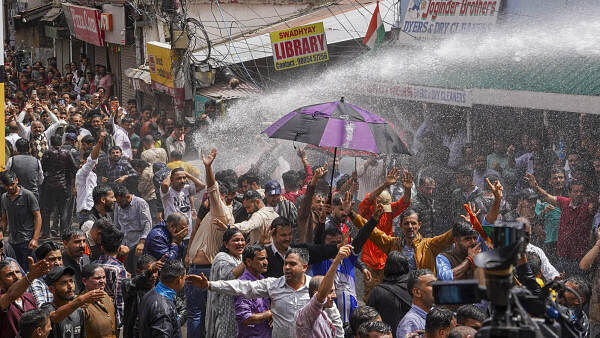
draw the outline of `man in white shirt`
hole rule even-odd
[[[308,290],[311,277],[305,274],[309,259],[307,250],[296,248],[292,248],[285,255],[284,276],[277,278],[267,278],[253,281],[241,280],[209,281],[202,273],[200,276],[192,274],[188,275],[187,279],[193,286],[215,292],[236,296],[242,296],[249,298],[269,297],[271,301],[271,310],[273,317],[273,325],[272,338],[296,337],[295,326],[295,314],[301,310],[310,300]]]
[[[98,162],[98,159],[102,145],[106,136],[106,132],[102,132],[98,141],[92,150],[90,156],[76,173],[75,184],[77,194],[76,199],[76,210],[78,218],[78,223],[82,223],[87,217],[81,213],[92,209],[94,205],[92,194],[93,190],[97,185],[97,175],[93,171]]]
[[[193,219],[192,215],[195,211],[193,200],[193,196],[206,187],[200,180],[188,173],[182,168],[174,168],[161,184],[161,198],[164,210],[163,219],[165,219],[170,215],[177,212],[184,214],[188,220],[188,234],[184,239],[189,241],[193,225]],[[195,184],[188,184],[188,179]]]
[[[18,125],[17,127],[17,122],[13,120],[8,123],[8,129],[9,133],[5,138],[6,140],[12,147],[14,149],[16,141],[22,137],[18,134],[19,130]]]

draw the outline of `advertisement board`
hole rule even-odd
[[[488,1],[476,0],[409,0],[402,29],[402,31],[414,37],[430,39],[440,39],[454,34],[471,33],[484,33],[489,31],[496,23],[501,4],[501,0],[492,0]]]
[[[69,27],[71,29],[71,33],[78,39],[98,46],[103,46],[105,41],[104,38],[104,33],[100,28],[101,10],[92,8],[68,4],[63,4],[64,8],[66,8]]]
[[[425,102],[471,107],[472,103],[471,95],[469,91],[464,89],[457,89],[434,87],[422,86],[407,84],[399,84],[380,82],[369,82],[369,85],[361,84],[350,84],[345,88],[353,93],[375,97],[380,97]]]
[[[173,54],[169,44],[157,42],[149,42],[146,44],[152,84],[153,87],[158,87],[162,86],[170,88],[175,88],[174,83],[174,78],[172,68]]]
[[[114,44],[124,45],[128,43],[126,33],[126,19],[125,8],[123,5],[103,4],[102,7],[101,28],[103,29],[105,37],[105,41]]]
[[[288,69],[329,60],[329,55],[327,49],[327,43],[323,23],[320,22],[269,33],[273,51],[273,59],[276,70],[281,70]]]

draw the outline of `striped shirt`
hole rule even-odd
[[[122,281],[127,278],[126,270],[121,262],[111,256],[101,255],[98,260],[92,262],[98,264],[104,269],[106,276],[106,282],[105,291],[113,300],[117,313],[117,327],[120,327],[123,317],[124,303],[122,291]]]

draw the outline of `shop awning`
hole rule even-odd
[[[57,19],[63,14],[62,7],[52,7],[41,19],[41,21],[48,22],[53,22]]]
[[[232,88],[226,83],[217,83],[209,87],[200,89],[196,91],[196,94],[217,99],[222,99],[226,100],[233,99],[249,97],[260,93],[260,90],[248,84],[241,82],[236,88]]]
[[[33,21],[38,20],[45,16],[52,8],[52,4],[47,4],[27,9],[18,13],[14,18],[15,24],[24,25],[29,24]]]
[[[127,78],[128,78],[131,85],[134,89],[140,91],[148,93],[152,93],[151,82],[151,78],[148,66],[141,66],[137,68],[127,68],[124,73]]]

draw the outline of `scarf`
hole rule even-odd
[[[166,286],[160,282],[156,285],[155,289],[157,293],[171,300],[171,301],[175,301],[174,300],[176,293],[174,290]]]

